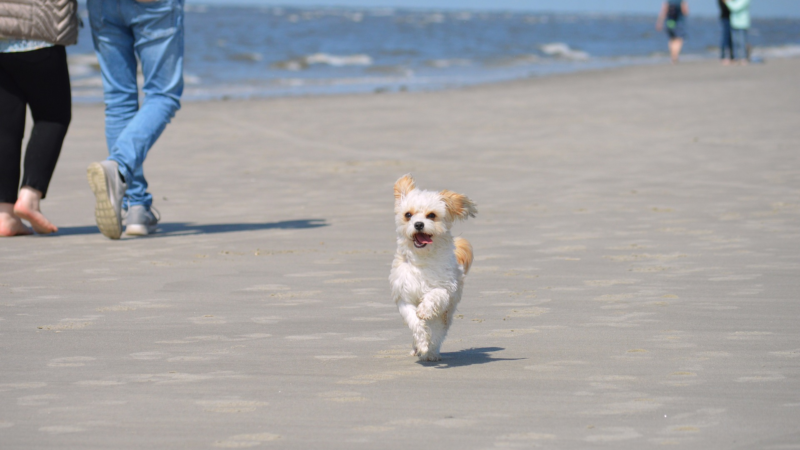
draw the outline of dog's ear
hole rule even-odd
[[[416,188],[414,180],[410,174],[407,174],[397,180],[394,186],[394,194],[396,201],[400,200],[401,196],[407,195],[408,193]]]
[[[470,217],[474,217],[477,212],[478,212],[476,206],[469,198],[464,195],[447,190],[442,190],[440,194],[445,204],[448,217],[448,220],[452,221],[456,219],[465,220]]]

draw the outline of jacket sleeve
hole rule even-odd
[[[731,12],[739,12],[749,7],[750,0],[727,0],[726,3],[728,7]]]

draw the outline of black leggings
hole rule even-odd
[[[0,53],[0,203],[15,203],[20,185],[20,164],[27,105],[29,106],[34,123],[25,155],[23,184],[40,191],[45,196],[60,153],[63,141],[71,119],[71,93],[65,48],[60,45],[37,50],[14,53]]]

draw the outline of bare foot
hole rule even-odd
[[[20,191],[17,202],[15,203],[13,212],[19,217],[28,221],[36,232],[40,234],[49,234],[58,231],[58,228],[49,221],[40,211],[40,200],[42,196],[41,192],[35,189],[25,186]]]
[[[0,203],[0,237],[8,237],[20,235],[28,235],[33,234],[32,230],[23,224],[19,217],[16,216],[13,211],[13,204],[9,203]]]

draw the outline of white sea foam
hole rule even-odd
[[[566,59],[575,60],[585,60],[589,59],[589,54],[583,51],[575,50],[571,48],[565,43],[556,42],[542,45],[538,48],[545,54],[549,56]]]
[[[439,59],[429,60],[425,62],[426,66],[437,68],[445,68],[461,66],[467,66],[471,65],[471,61],[467,59],[461,59],[457,58],[455,59]]]
[[[254,52],[243,52],[239,53],[232,54],[227,56],[228,59],[234,61],[243,61],[256,62],[261,61],[263,57],[260,53]]]
[[[541,58],[535,55],[529,54],[521,54],[523,55],[518,55],[496,58],[486,61],[485,65],[489,67],[510,67],[528,65],[537,63],[541,61]]]
[[[373,62],[371,57],[365,54],[357,54],[353,55],[339,56],[322,53],[317,53],[306,57],[307,64],[325,64],[333,66],[348,66],[352,65],[361,66],[370,66]]]
[[[767,59],[769,58],[776,59],[800,57],[800,45],[785,45],[783,46],[756,48],[753,51],[753,56]]]
[[[354,22],[360,22],[364,19],[364,14],[360,12],[354,12],[356,13],[347,14],[346,17],[350,20]]]
[[[414,75],[414,71],[405,66],[399,65],[378,65],[376,66],[372,66],[365,70],[368,73],[380,74],[389,75],[395,75],[407,77],[410,77]]]
[[[444,14],[438,13],[434,13],[426,16],[424,20],[429,23],[441,23],[445,22],[446,18]]]
[[[307,69],[310,65],[321,64],[335,67],[350,66],[369,66],[373,64],[373,60],[370,56],[365,54],[343,55],[332,55],[324,53],[318,53],[302,57],[273,63],[271,67],[284,70],[297,71]]]

